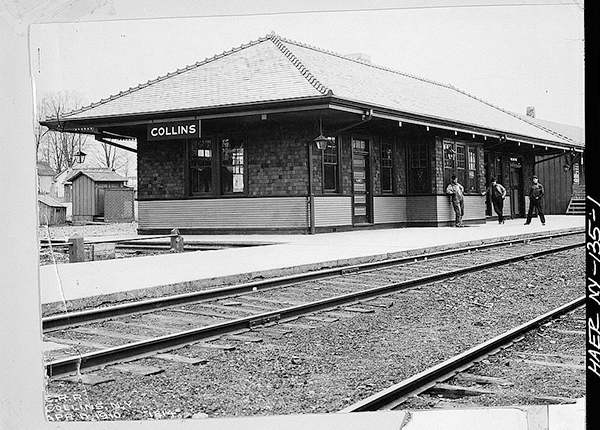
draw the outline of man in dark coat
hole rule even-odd
[[[533,183],[530,188],[529,193],[529,198],[530,202],[529,209],[525,225],[527,225],[531,223],[534,208],[536,209],[541,221],[542,225],[545,225],[545,217],[543,212],[542,203],[542,199],[544,195],[544,188],[538,181],[538,177],[534,175],[532,179]]]
[[[506,195],[506,189],[493,178],[489,187],[487,191],[488,197],[492,203],[494,211],[498,216],[498,224],[504,224],[503,207],[504,199]]]

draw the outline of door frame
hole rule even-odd
[[[511,216],[516,217],[525,217],[525,193],[523,157],[519,155],[510,155],[510,188]],[[513,183],[513,171],[517,172],[520,182],[520,184]],[[515,200],[518,200],[517,204],[515,204]],[[519,213],[515,210],[519,208]]]
[[[352,189],[352,225],[354,226],[373,223],[373,162],[372,158],[373,146],[373,136],[366,134],[353,134],[350,136],[351,156],[351,167]],[[355,170],[354,160],[355,152],[361,155],[364,155],[365,161],[365,197],[366,215],[356,215],[355,212],[356,205],[355,204],[354,178]],[[361,140],[366,142],[366,146],[365,151],[355,151],[354,144],[354,140]],[[364,220],[357,220],[357,217],[364,217]]]

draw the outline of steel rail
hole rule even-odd
[[[195,342],[279,320],[290,320],[300,316],[366,299],[417,286],[431,283],[451,277],[488,269],[527,259],[534,258],[575,248],[585,243],[568,245],[548,250],[539,251],[480,264],[465,268],[456,269],[415,279],[399,282],[307,303],[212,325],[146,340],[131,343],[98,351],[81,354],[75,357],[70,357],[52,361],[46,365],[46,372],[49,377],[71,373],[87,368],[92,368],[151,355],[157,352],[171,349]]]
[[[404,401],[410,396],[415,395],[427,390],[436,383],[452,376],[458,371],[467,367],[475,361],[488,355],[548,321],[577,308],[585,304],[586,296],[582,296],[564,305],[497,336],[447,360],[386,389],[337,412],[343,413],[391,409]]]
[[[514,243],[536,240],[543,240],[583,233],[583,229],[579,230],[525,238],[511,239],[504,241],[452,249],[377,261],[347,266],[319,270],[310,272],[252,282],[221,288],[181,294],[129,303],[107,307],[54,315],[42,319],[42,327],[44,332],[107,319],[168,308],[185,304],[190,304],[217,298],[224,298],[259,290],[292,285],[292,284],[330,277],[362,272],[428,259],[439,258],[491,248],[508,246]]]

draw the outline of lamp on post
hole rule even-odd
[[[322,134],[321,133],[318,137],[313,140],[315,142],[317,149],[321,150],[321,151],[325,149],[330,141],[332,139],[327,137],[326,137]]]
[[[314,201],[313,178],[313,142],[319,151],[323,152],[334,138],[324,136],[322,132],[322,126],[320,121],[319,126],[320,135],[308,142],[308,167],[309,173],[308,177],[309,185],[309,212],[310,234],[315,234],[315,216]]]
[[[563,165],[563,169],[566,173],[573,168],[573,166],[577,160],[577,159],[580,154],[576,153],[572,151],[572,152],[566,155],[565,156],[565,164]]]

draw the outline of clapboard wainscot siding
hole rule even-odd
[[[486,218],[485,211],[485,197],[478,195],[464,195],[464,214],[463,221],[466,221],[470,223],[485,223]],[[437,196],[437,214],[438,222],[443,223],[454,223],[455,219],[455,214],[449,196]]]
[[[437,196],[429,195],[424,195],[422,196],[407,196],[406,206],[407,204],[407,221],[409,225],[430,225],[432,226],[437,224]]]
[[[315,223],[316,227],[346,227],[352,225],[352,198],[348,196],[327,196],[323,197],[315,197]]]
[[[138,202],[139,220],[138,228],[141,233],[158,233],[168,232],[174,228],[178,228],[181,233],[192,234],[199,233],[226,233],[250,231],[267,231],[276,230],[305,232],[308,226],[308,213],[306,197],[265,197],[258,198],[204,199],[164,200],[142,201]]]
[[[405,224],[407,221],[407,196],[379,196],[374,198],[374,220],[375,224]]]

